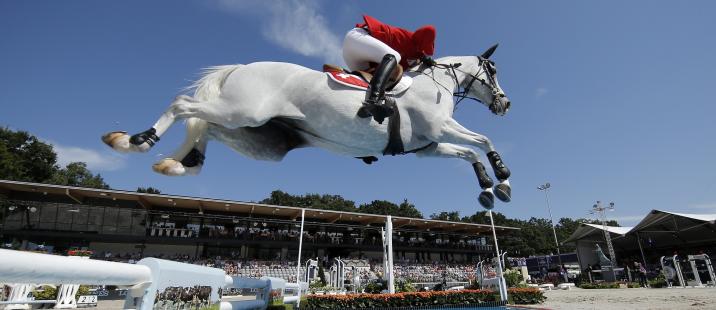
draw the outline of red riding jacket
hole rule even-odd
[[[426,56],[432,56],[434,53],[434,43],[436,36],[436,29],[431,25],[427,25],[420,28],[413,32],[383,23],[376,19],[367,15],[363,16],[365,23],[356,25],[356,27],[364,28],[375,38],[386,44],[397,51],[401,56],[401,65],[404,69],[408,68],[408,60],[416,60]]]

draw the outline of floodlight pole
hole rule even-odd
[[[305,209],[301,209],[301,222],[299,238],[299,245],[298,252],[297,265],[296,282],[298,286],[298,299],[296,302],[296,306],[298,307],[300,306],[301,292],[301,283],[300,279],[301,269],[300,271],[301,265],[302,243],[304,229],[305,213]],[[306,269],[306,273],[308,273],[308,269]]]
[[[546,204],[550,218],[550,222],[552,227],[555,243],[558,255],[559,269],[560,274],[562,274],[563,268],[564,266],[562,261],[560,249],[558,239],[556,233],[555,225],[553,219],[549,202],[548,195],[548,189],[552,186],[548,182],[538,187],[538,190],[544,191],[545,195]],[[564,270],[563,279],[566,282],[568,282],[568,278],[567,275],[566,270]]]
[[[616,277],[614,271],[616,262],[616,258],[613,246],[611,240],[610,234],[607,230],[606,219],[605,211],[614,209],[614,202],[610,202],[609,206],[607,207],[602,206],[601,201],[597,201],[593,206],[592,213],[597,213],[601,222],[603,227],[603,231],[608,248],[609,255],[612,261],[611,268],[612,276]]]

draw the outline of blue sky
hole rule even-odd
[[[150,165],[172,151],[183,137],[183,125],[174,126],[150,154],[115,155],[100,142],[100,134],[114,130],[142,131],[152,125],[173,98],[207,66],[265,60],[287,61],[318,69],[323,62],[339,60],[342,37],[365,13],[408,29],[431,23],[438,29],[436,56],[478,54],[495,42],[501,43],[495,55],[501,84],[513,102],[509,115],[500,118],[474,102],[461,104],[454,117],[466,127],[491,137],[512,171],[513,203],[496,205],[495,210],[516,218],[547,217],[543,194],[535,188],[548,180],[552,185],[550,196],[555,217],[586,217],[595,200],[614,201],[618,209],[608,215],[627,226],[654,208],[689,213],[716,213],[716,159],[714,83],[716,44],[714,37],[716,4],[712,1],[442,1],[438,2],[330,1],[0,1],[0,125],[29,131],[55,144],[63,162],[85,160],[115,188],[133,190],[140,186],[154,186],[166,193],[254,201],[265,197],[276,188],[295,194],[312,193],[339,194],[360,203],[376,199],[413,201],[426,216],[433,212],[459,210],[464,216],[480,209],[476,199],[479,189],[471,167],[458,159],[418,159],[413,156],[385,157],[371,166],[318,149],[297,149],[279,163],[252,161],[217,143],[210,143],[205,168],[199,177],[170,178],[153,173]]]

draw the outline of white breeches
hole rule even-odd
[[[386,54],[391,54],[395,56],[398,63],[402,60],[399,53],[389,46],[381,41],[371,36],[365,29],[359,28],[354,28],[346,34],[343,45],[343,57],[346,64],[351,71],[369,69],[369,62],[380,63]]]

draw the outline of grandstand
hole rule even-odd
[[[231,274],[253,277],[273,276],[295,281],[302,208],[261,204],[237,201],[101,189],[94,189],[0,180],[0,196],[8,202],[0,208],[3,219],[0,234],[4,247],[62,253],[74,248],[92,250],[95,258],[131,262],[144,257],[157,257],[224,268]],[[396,277],[419,282],[437,282],[447,277],[454,280],[467,279],[472,272],[473,262],[493,255],[490,226],[486,225],[400,217],[392,217]],[[373,279],[381,275],[383,252],[381,232],[387,216],[306,208],[302,255],[304,260],[311,257],[326,267],[337,257],[343,258],[349,271],[354,266],[364,279]],[[497,236],[507,234],[517,228],[497,226]]]

